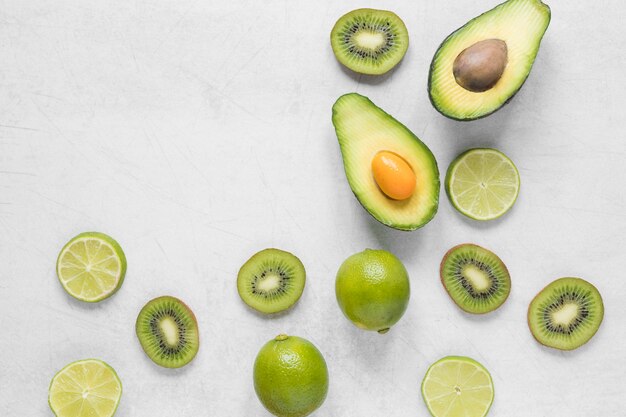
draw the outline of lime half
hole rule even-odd
[[[504,154],[494,149],[484,148],[469,149],[457,157],[449,166],[446,177],[445,184],[447,194],[453,206],[461,213],[470,218],[477,220],[490,220],[500,217],[512,207],[518,197],[520,186],[520,179],[518,171],[513,162]]]
[[[57,260],[57,275],[64,289],[72,296],[82,301],[89,302],[98,302],[110,296],[118,290],[122,284],[126,270],[126,259],[123,251],[119,244],[112,238],[104,234],[96,232],[86,232],[75,237],[64,246]]]
[[[114,415],[119,404],[122,392],[121,382],[114,369],[102,361],[95,359],[86,359],[69,364],[55,375],[51,382],[49,390],[49,406],[57,417],[110,417]]]
[[[429,411],[435,417],[482,417],[487,415],[494,398],[494,388],[490,374],[481,364],[470,358],[453,356],[443,358],[432,365],[428,370],[422,383],[422,395]]]

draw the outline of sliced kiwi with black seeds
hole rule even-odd
[[[197,354],[199,347],[199,335],[197,321],[194,314],[188,306],[180,300],[171,296],[162,296],[149,301],[141,310],[136,321],[136,333],[142,347],[149,358],[159,365],[168,368],[179,368],[189,363]]]
[[[379,75],[387,72],[397,65],[404,56],[408,48],[409,42],[408,31],[403,21],[394,13],[390,11],[363,8],[352,11],[342,16],[336,23],[331,32],[331,46],[338,61],[353,71],[364,74]]]
[[[296,303],[301,296],[304,289],[306,278],[305,270],[301,261],[291,253],[277,249],[270,248],[261,251],[252,256],[241,268],[238,274],[237,283],[239,295],[246,304],[257,311],[268,314],[276,313],[286,310]]]
[[[466,243],[454,247],[448,251],[441,262],[440,271],[441,280],[446,290],[455,303],[464,311],[475,314],[481,314],[490,312],[501,306],[509,296],[511,285],[510,275],[504,263],[496,254],[478,245]]]
[[[562,350],[573,350],[588,342],[595,334],[601,325],[604,314],[604,307],[602,298],[598,290],[590,283],[580,278],[565,277],[555,280],[538,293],[530,304],[528,311],[528,323],[532,334],[537,341],[546,346]]]

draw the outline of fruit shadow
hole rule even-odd
[[[471,148],[483,147],[501,149],[502,141],[500,134],[509,130],[515,108],[514,103],[509,103],[495,113],[480,119],[471,121],[458,121],[450,119],[442,115],[438,116],[444,119],[439,125],[438,139],[447,144],[454,154],[452,158]],[[445,169],[441,168],[442,183],[445,176]]]
[[[513,97],[498,110],[491,114],[477,120],[465,121],[457,121],[438,114],[444,120],[438,124],[438,133],[440,140],[449,145],[451,149],[456,150],[455,156],[470,148],[477,147],[492,147],[503,151],[507,155],[507,150],[503,148],[504,143],[515,135],[516,130],[524,130],[532,124],[549,122],[551,115],[547,109],[538,104],[547,99],[549,94],[555,94],[554,86],[556,81],[554,75],[558,73],[549,53],[542,53],[535,62],[534,66],[538,68],[531,72],[528,78]],[[541,137],[533,136],[523,138],[526,147],[539,146],[541,142]],[[550,44],[543,44],[541,49],[552,48]],[[516,162],[516,155],[508,155]]]
[[[374,331],[368,331],[358,328],[345,319],[341,331],[343,334],[347,334],[350,341],[350,356],[361,365],[359,367],[364,366],[369,369],[374,374],[382,374],[387,367],[386,363],[390,360],[390,356],[393,352],[392,346],[397,343],[396,337],[397,329],[391,328],[388,333],[380,334]]]
[[[512,214],[516,209],[516,203],[507,212],[500,217],[496,219],[484,221],[474,220],[463,215],[459,213],[451,206],[453,211],[455,211],[455,215],[460,216],[461,220],[467,225],[476,229],[485,230],[494,228],[498,227],[508,220],[508,218],[512,216]]]
[[[401,60],[393,69],[384,74],[380,75],[373,75],[361,74],[353,71],[338,62],[336,64],[344,74],[348,76],[358,83],[357,86],[358,88],[358,84],[377,85],[384,83],[387,80],[392,77],[395,72],[403,65]]]
[[[101,301],[97,302],[87,302],[79,300],[73,297],[69,294],[59,285],[58,291],[62,292],[67,304],[68,304],[73,311],[76,307],[83,310],[89,311],[98,310],[105,308],[110,303],[112,298],[115,297],[115,294]]]
[[[394,229],[384,225],[373,218],[363,210],[360,216],[367,216],[367,218],[363,219],[372,235],[378,243],[379,247],[371,249],[384,249],[390,251],[401,259],[406,259],[414,257],[419,247],[424,245],[426,237],[424,233],[420,233],[419,229],[416,231],[403,231]]]
[[[567,351],[565,350],[561,350],[549,347],[539,343],[531,336],[532,340],[539,346],[539,350],[554,357],[563,358],[569,358],[587,354],[587,350],[592,349],[595,342],[596,344],[596,340],[600,338],[603,326],[601,326],[596,333],[588,342],[576,349]]]
[[[482,314],[475,314],[466,312],[460,308],[456,308],[457,312],[457,316],[472,322],[482,322],[498,320],[502,320],[502,316],[505,316],[510,308],[510,300],[507,299],[499,308],[494,311]]]
[[[288,315],[296,311],[301,303],[302,299],[299,299],[294,305],[283,311],[275,313],[267,314],[269,313],[263,313],[256,310],[244,303],[246,310],[255,316],[260,319],[267,320],[272,320],[279,319]]]
[[[198,357],[196,356],[192,361],[185,365],[179,368],[168,368],[158,365],[154,362],[142,351],[142,359],[146,367],[150,368],[160,375],[171,377],[175,377],[179,376],[184,375],[189,372],[190,369],[196,366],[197,361]],[[202,347],[201,345],[200,349],[201,351]]]

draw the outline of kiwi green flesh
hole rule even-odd
[[[537,341],[543,345],[562,350],[572,350],[581,346],[590,340],[599,328],[603,319],[604,309],[602,298],[597,289],[591,283],[579,278],[559,278],[540,291],[530,304],[528,312],[528,321],[531,332]]]
[[[276,313],[286,310],[295,304],[301,296],[305,286],[306,274],[302,263],[294,254],[277,249],[270,248],[260,251],[249,259],[241,268],[238,274],[237,282],[238,292],[243,301],[252,308],[260,312],[268,314]]]
[[[398,64],[404,56],[407,50],[409,41],[407,28],[401,19],[394,13],[389,11],[372,9],[357,9],[341,17],[337,22],[331,32],[331,45],[338,61],[355,72],[374,75],[382,74],[390,70]]]
[[[511,287],[510,275],[505,265],[497,255],[486,249],[474,244],[463,244],[454,247],[447,252],[442,261],[440,269],[441,280],[446,290],[452,299],[460,308],[469,313],[480,314],[491,312],[501,306],[509,295]]]
[[[199,333],[196,318],[192,311],[179,299],[169,296],[164,296],[153,299],[144,306],[140,312],[136,322],[136,333],[141,345],[147,356],[160,366],[171,368],[179,368],[189,363],[196,356],[199,346]]]

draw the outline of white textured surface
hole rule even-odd
[[[418,388],[427,365],[446,354],[473,356],[491,370],[497,391],[492,416],[624,416],[623,392],[626,369],[626,289],[624,253],[626,242],[624,45],[626,8],[621,0],[598,2],[551,0],[553,18],[531,75],[524,88],[506,108],[484,120],[463,124],[443,118],[430,106],[426,92],[427,68],[440,40],[468,19],[495,5],[494,1],[267,1],[104,1],[0,0],[0,298],[0,414],[4,416],[50,416],[46,396],[51,376],[69,361],[96,356],[114,365],[125,385],[119,417],[216,416],[267,416],[254,395],[250,373],[257,350],[279,331],[309,337],[325,355],[332,375],[329,397],[317,417],[427,416]],[[454,156],[471,146],[495,146],[510,156],[521,170],[523,188],[514,210],[498,222],[483,224],[466,221],[454,212],[443,193],[437,218],[419,232],[403,233],[380,226],[360,207],[346,183],[330,115],[331,106],[340,93],[361,92],[407,125],[433,149],[443,173]],[[406,264],[412,279],[412,299],[405,317],[385,336],[360,331],[342,317],[334,298],[334,274],[345,257],[368,246],[393,250]],[[588,345],[569,354],[543,348],[532,339],[525,321],[526,308],[533,295],[552,279],[569,275],[581,276],[596,284],[604,297],[607,315],[599,332]],[[327,35],[336,19],[346,11],[362,6],[393,8],[406,22],[412,42],[404,62],[390,75],[378,78],[354,76],[339,66],[331,52]],[[114,297],[97,305],[86,305],[68,298],[55,278],[54,265],[59,248],[71,237],[84,230],[100,230],[117,238],[130,260],[125,284]],[[470,240],[493,250],[508,264],[514,282],[511,297],[499,311],[481,318],[464,315],[448,298],[438,279],[438,263],[448,247]],[[239,267],[251,254],[269,245],[289,250],[300,256],[308,271],[307,289],[295,310],[270,320],[252,313],[239,301],[234,280]],[[135,315],[147,300],[164,293],[181,297],[196,311],[203,341],[198,357],[189,367],[176,371],[157,368],[143,353],[134,334]]]

